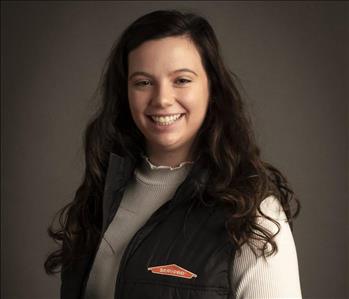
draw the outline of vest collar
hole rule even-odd
[[[102,217],[103,221],[102,226],[102,232],[104,233],[112,207],[114,203],[114,196],[117,191],[126,185],[127,182],[131,177],[137,163],[128,156],[124,157],[111,152],[109,156],[109,161],[106,176],[102,203],[103,205],[103,212]],[[119,202],[116,204],[119,205]]]
[[[109,162],[108,167],[105,184],[105,191],[110,190],[115,190],[121,187],[125,183],[126,183],[131,176],[135,168],[136,162],[129,157],[128,156],[124,157],[111,152],[109,156]]]

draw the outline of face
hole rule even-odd
[[[200,55],[195,46],[187,37],[169,37],[158,40],[146,41],[137,48],[130,52],[128,59],[128,100],[133,119],[146,140],[148,156],[166,153],[177,154],[184,159],[190,159],[190,150],[194,140],[205,118],[209,97],[209,87],[208,78],[201,62]]]

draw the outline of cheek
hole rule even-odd
[[[135,99],[131,97],[131,99],[129,96],[128,104],[129,102],[129,107],[131,115],[131,116],[133,120],[137,126],[138,128],[139,126],[139,109],[137,101],[135,101]]]
[[[144,110],[145,101],[140,97],[133,94],[130,94],[128,100],[130,108],[132,113],[136,115],[138,113],[142,112],[143,108]]]
[[[200,118],[204,117],[205,114],[207,109],[208,102],[208,98],[207,94],[201,91],[202,92],[198,91],[197,92],[190,94],[183,98],[182,104],[185,108],[191,115],[193,117]]]

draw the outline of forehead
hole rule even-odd
[[[193,42],[189,38],[181,36],[182,37],[168,37],[157,40],[146,41],[137,48],[130,52],[128,59],[128,67],[130,72],[135,71],[168,71],[181,68],[193,68],[199,71],[202,69],[201,59],[200,55]]]

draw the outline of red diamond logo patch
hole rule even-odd
[[[165,275],[179,277],[189,279],[195,278],[198,276],[197,275],[175,264],[169,264],[171,265],[166,265],[150,267],[149,266],[148,270],[155,274]]]

